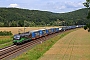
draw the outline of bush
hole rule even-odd
[[[0,31],[0,36],[7,36],[14,35],[10,32],[12,31]]]

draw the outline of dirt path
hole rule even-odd
[[[90,60],[90,33],[89,33],[86,31],[82,29],[75,31],[69,34],[63,38],[58,41],[57,43],[52,46],[52,48],[49,48],[51,49],[47,51],[39,60]]]

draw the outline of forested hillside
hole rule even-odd
[[[47,26],[45,25],[50,26],[55,25],[53,26],[62,25],[72,25],[81,24],[85,24],[87,21],[86,17],[87,15],[87,9],[82,9],[75,11],[67,13],[54,13],[46,11],[32,10],[25,9],[15,8],[0,8],[0,25],[1,27],[5,26],[9,27],[7,26],[22,26],[20,27],[25,26]]]
[[[66,13],[60,14],[60,17],[65,19],[66,23],[69,24],[76,24],[74,25],[81,24],[85,24],[90,20],[86,20],[88,19],[86,18],[88,14],[88,9],[84,9],[86,8],[82,9],[81,9],[74,11]]]

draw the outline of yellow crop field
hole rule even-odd
[[[10,31],[14,34],[17,34],[19,30],[21,34],[22,33],[24,32],[24,27],[0,27],[0,31]],[[25,27],[25,32],[28,31],[34,30],[43,29],[54,28],[52,27]]]

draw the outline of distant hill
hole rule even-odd
[[[62,25],[68,25],[81,24],[85,24],[87,21],[86,17],[87,15],[87,9],[82,9],[75,11],[67,13],[55,13],[46,11],[32,10],[25,9],[15,8],[0,8],[0,26],[8,26],[6,27],[11,26],[46,26],[46,25],[50,26],[55,25],[53,26]]]
[[[86,24],[88,22],[87,18],[86,18],[88,13],[88,9],[86,8],[82,8],[84,9],[81,9],[74,11],[66,13],[64,13],[60,14],[60,17],[64,19],[65,19],[65,20],[68,24],[68,21],[70,25],[70,22],[74,24]]]

